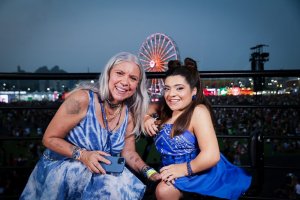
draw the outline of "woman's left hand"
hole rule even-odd
[[[174,184],[175,179],[181,177],[186,176],[187,171],[186,164],[184,163],[180,164],[172,164],[164,167],[160,169],[160,174],[163,181],[167,183],[171,183],[170,182]]]

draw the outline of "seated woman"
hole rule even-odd
[[[117,160],[121,160],[124,165],[124,158],[127,165],[136,172],[145,173],[148,179],[155,181],[160,179],[160,175],[153,169],[145,164],[136,151],[135,146],[136,134],[141,133],[142,117],[147,109],[147,94],[144,88],[146,75],[137,57],[129,52],[120,52],[111,58],[106,65],[97,85],[82,83],[70,93],[58,110],[48,126],[43,137],[43,143],[47,148],[32,172],[19,200],[36,200],[40,199],[55,200],[78,199],[84,200],[101,199],[142,199],[145,191],[145,185],[126,167],[111,173],[104,166],[112,164],[107,156],[111,155]]]
[[[202,195],[228,199],[236,199],[248,189],[251,183],[251,176],[247,175],[245,171],[229,162],[220,152],[216,135],[213,124],[211,108],[200,87],[200,81],[196,61],[186,57],[184,65],[177,61],[170,61],[166,74],[164,90],[164,97],[162,105],[149,107],[148,114],[144,119],[144,126],[147,133],[154,137],[156,147],[161,156],[163,167],[160,169],[162,180],[158,185],[156,189],[156,197],[158,200],[169,199],[178,199],[182,197],[184,192],[196,193]],[[160,120],[159,126],[157,120],[150,116],[152,113],[158,113]]]

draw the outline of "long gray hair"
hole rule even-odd
[[[116,65],[122,62],[132,62],[136,64],[139,68],[140,72],[140,78],[135,94],[127,99],[126,98],[126,103],[133,117],[134,123],[134,128],[132,133],[135,133],[138,137],[142,131],[144,133],[144,129],[142,125],[143,120],[148,108],[149,102],[149,97],[147,93],[146,86],[146,75],[144,70],[137,56],[127,52],[120,52],[112,57],[107,63],[104,69],[99,78],[99,83],[98,85],[86,83],[80,83],[74,90],[81,89],[90,89],[96,92],[100,95],[101,100],[109,99],[110,95],[108,84],[111,69]]]

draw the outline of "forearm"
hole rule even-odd
[[[203,171],[208,169],[216,165],[218,162],[220,158],[220,154],[218,153],[217,153],[213,155],[204,153],[205,152],[200,152],[198,156],[193,160],[190,163],[191,169],[193,173],[195,173]]]
[[[72,154],[75,146],[72,144],[61,138],[57,138],[52,137],[48,138],[43,138],[43,142],[44,146],[64,156],[68,157],[72,157]]]
[[[146,164],[141,158],[137,152],[135,151],[125,151],[127,152],[123,152],[122,155],[125,159],[126,160],[126,164],[131,168],[137,172],[139,172],[140,173],[142,169]]]

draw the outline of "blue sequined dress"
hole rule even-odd
[[[175,180],[174,186],[181,191],[196,193],[203,195],[229,199],[238,199],[240,195],[248,189],[251,183],[251,177],[242,169],[232,164],[221,154],[220,161],[214,167],[199,173],[194,174],[191,176],[181,177]],[[162,129],[155,138],[155,145],[161,156],[163,166],[164,166],[176,163],[183,163],[194,159],[198,154],[200,150],[199,149],[196,137],[190,132],[186,131],[182,134],[171,139],[170,134],[172,128],[172,124],[164,124]]]
[[[145,191],[145,185],[125,167],[123,172],[119,176],[106,174],[106,175],[91,173],[84,164],[79,161],[60,155],[48,149],[46,149],[43,155],[35,167],[20,198],[25,200],[65,200],[69,199],[98,200],[123,200],[142,199]],[[88,150],[101,150],[109,153],[110,149],[107,144],[108,136],[111,140],[112,153],[116,154],[120,153],[124,146],[124,137],[126,132],[128,117],[128,108],[126,108],[126,115],[124,120],[119,128],[114,133],[109,136],[107,130],[100,125],[96,117],[95,110],[95,104],[93,92],[89,91],[90,102],[88,107],[87,114],[77,126],[71,130],[66,139],[75,145]]]

